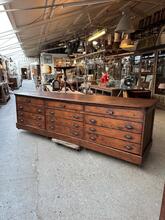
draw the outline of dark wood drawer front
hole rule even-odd
[[[85,139],[90,142],[92,142],[109,147],[115,148],[120,150],[133,153],[141,155],[140,154],[140,150],[141,148],[139,144],[132,143],[116,139],[115,139],[108,137],[107,137],[100,135],[90,133],[86,133],[85,135]]]
[[[112,108],[99,107],[91,106],[85,106],[85,111],[88,112],[92,113],[101,114],[111,117],[129,118],[130,118],[134,119],[132,118],[143,120],[144,116],[142,111],[132,110],[128,109]]]
[[[85,121],[87,124],[94,125],[102,127],[110,128],[115,129],[127,131],[137,133],[141,133],[143,129],[143,124],[141,123],[132,122],[130,121],[118,120],[110,118],[100,117],[89,115],[85,115]]]
[[[82,105],[69,103],[57,101],[46,101],[46,106],[52,108],[56,108],[65,109],[77,111],[83,111],[83,107]]]
[[[17,117],[21,117],[29,119],[38,121],[39,122],[45,122],[45,117],[42,115],[30,113],[21,111],[18,111],[17,115],[19,116]]]
[[[27,104],[21,103],[20,105],[20,102],[17,106],[18,111],[23,111],[33,113],[39,114],[43,115],[44,113],[44,107],[42,107],[38,106],[38,107],[30,105],[31,104]]]
[[[83,130],[82,129],[78,131],[77,130],[66,127],[65,128],[61,126],[55,126],[55,132],[59,134],[63,134],[67,136],[71,136],[77,138],[83,138]]]
[[[28,104],[36,105],[40,105],[43,106],[44,104],[44,100],[40,99],[34,98],[23,96],[17,96],[17,103],[22,102]]]
[[[59,110],[55,110],[55,117],[58,118],[68,119],[76,121],[83,121],[83,114],[74,112],[63,111]]]
[[[88,133],[92,133],[101,135],[113,138],[124,140],[126,141],[140,144],[141,142],[141,135],[139,134],[132,133],[124,131],[117,130],[113,129],[105,128],[96,126],[88,125],[86,123],[85,128],[85,132]]]
[[[38,121],[33,119],[21,117],[18,117],[18,123],[23,125],[26,126],[34,127],[40,129],[45,129],[45,122],[43,121]]]
[[[46,119],[47,124],[59,126],[68,127],[71,129],[73,129],[78,130],[78,131],[83,129],[83,123],[78,121],[74,121],[60,118],[56,118],[51,116],[47,116]]]

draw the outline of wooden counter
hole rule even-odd
[[[17,121],[17,128],[28,130],[38,134],[70,142],[92,150],[100,152],[118,158],[137,164],[141,164],[146,153],[149,149],[151,145],[155,105],[157,100],[151,99],[136,99],[130,98],[126,99],[119,97],[113,97],[93,95],[65,94],[56,94],[48,92],[34,92],[32,93],[16,93]]]

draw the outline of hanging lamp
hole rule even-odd
[[[115,30],[115,32],[124,33],[131,33],[135,32],[135,29],[132,23],[130,16],[127,14],[126,15],[123,11],[122,16],[122,17],[119,22]]]

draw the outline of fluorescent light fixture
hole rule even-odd
[[[106,29],[105,29],[98,31],[94,33],[93,34],[93,35],[88,38],[89,43],[90,42],[106,34]]]

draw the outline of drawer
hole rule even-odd
[[[46,119],[47,124],[52,125],[67,127],[71,128],[69,129],[81,130],[83,127],[83,123],[78,121],[74,121],[60,118],[55,118],[52,116],[47,116]]]
[[[130,132],[117,130],[113,129],[105,128],[96,126],[88,125],[86,123],[85,128],[85,132],[90,133],[97,134],[113,138],[124,140],[126,141],[140,144],[141,142],[141,134],[130,133]]]
[[[128,121],[116,119],[111,118],[99,117],[100,116],[85,115],[85,123],[92,125],[114,129],[122,130],[137,133],[141,133],[143,130],[143,123],[139,123]]]
[[[83,111],[83,107],[82,105],[69,103],[57,101],[46,101],[46,106],[52,108],[56,108],[65,109],[77,111]]]
[[[82,139],[83,137],[83,129],[82,129],[78,131],[77,130],[66,127],[65,128],[61,126],[55,126],[55,132],[59,134],[63,134],[67,136],[72,136],[73,137]]]
[[[74,112],[70,112],[59,110],[55,110],[55,117],[58,118],[68,119],[76,121],[83,121],[83,114]]]
[[[36,98],[29,97],[23,96],[17,96],[16,101],[17,99],[17,103],[22,102],[28,104],[36,105],[40,105],[43,106],[44,104],[44,100]]]
[[[76,121],[83,121],[83,114],[74,112],[65,111],[61,110],[47,109],[46,110],[46,115],[52,117],[50,118],[63,119],[68,119]]]
[[[90,133],[86,133],[85,135],[85,139],[90,142],[92,142],[105,146],[118,149],[123,151],[130,152],[135,154],[139,154],[140,155],[141,150],[141,146],[138,144],[128,142],[104,136]]]
[[[21,111],[18,111],[17,113],[18,117],[21,117],[29,119],[38,121],[39,123],[39,121],[44,122],[45,121],[45,117],[43,115],[30,113]]]
[[[17,106],[17,110],[20,111],[28,112],[33,113],[39,114],[43,115],[44,113],[44,107],[39,106],[37,107],[38,106],[33,106],[30,104],[18,103]]]
[[[143,111],[140,111],[128,109],[113,108],[113,107],[111,108],[91,106],[85,106],[85,111],[88,112],[98,114],[102,114],[108,117],[114,117],[127,118],[138,119],[143,120],[144,116]]]
[[[40,129],[45,129],[45,122],[43,121],[39,121],[28,118],[20,117],[18,117],[18,124],[23,124],[21,125],[33,127]]]

